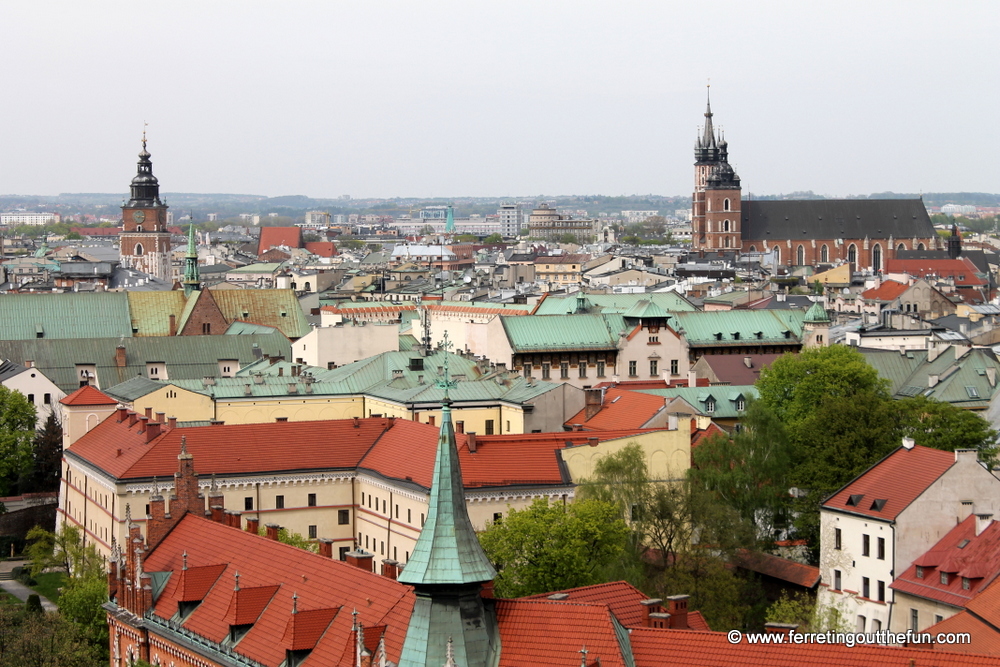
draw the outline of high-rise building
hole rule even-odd
[[[523,224],[523,212],[520,203],[502,203],[497,212],[500,222],[501,235],[505,237],[514,237],[519,235]]]

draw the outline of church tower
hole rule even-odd
[[[185,262],[185,271],[183,281],[185,296],[189,296],[192,292],[200,290],[200,278],[198,266],[198,261],[197,248],[195,242],[193,222],[189,227],[188,247]]]
[[[741,250],[741,190],[740,179],[728,161],[728,145],[723,136],[714,129],[710,98],[707,102],[704,127],[695,144],[695,186],[692,201],[692,248],[696,250]]]
[[[120,261],[122,266],[138,270],[165,281],[171,281],[171,249],[170,234],[166,231],[167,207],[160,199],[158,182],[152,171],[150,155],[146,149],[146,140],[144,132],[136,177],[132,178],[130,200],[122,205],[123,219],[123,230],[119,237],[120,245]]]

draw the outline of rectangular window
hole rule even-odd
[[[971,586],[970,578],[966,577],[962,577],[962,586],[963,590],[970,590]]]
[[[395,507],[395,518],[398,519],[400,513],[398,504],[396,504]]]
[[[423,527],[425,523],[425,517],[424,513],[421,513],[420,518],[420,523],[421,527]]]
[[[433,415],[428,417],[428,421],[427,423],[432,426],[436,425],[435,424],[435,415],[434,417]]]
[[[877,540],[877,559],[885,560],[885,538],[879,537]]]
[[[349,510],[345,509],[339,509],[338,512],[338,525],[345,525],[349,524],[350,520],[350,515]]]
[[[862,534],[862,556],[870,556],[870,537],[866,534]]]
[[[551,363],[541,363],[542,371],[542,380],[549,380],[551,377]]]
[[[244,502],[244,507],[245,511],[252,511],[254,506],[253,497],[245,497]]]
[[[284,509],[284,495],[275,495],[275,509]]]
[[[866,598],[870,598],[870,579],[867,577],[862,577],[862,597]]]
[[[878,594],[877,600],[881,602],[885,601],[885,581],[877,581],[877,596]]]
[[[834,590],[841,590],[841,583],[842,585],[841,576],[841,570],[834,570]]]
[[[948,573],[944,572],[940,572],[940,583],[946,586],[949,582],[949,577]]]
[[[605,377],[606,370],[605,361],[598,361],[596,364],[596,369],[597,377]]]
[[[317,497],[315,493],[312,493],[308,494],[308,506],[311,507],[315,507],[317,504]]]
[[[206,322],[202,324],[202,334],[205,335],[210,335],[211,333],[211,323]]]
[[[30,403],[34,404],[35,400],[34,399],[34,394],[29,393],[27,396],[27,401]]]
[[[919,613],[917,609],[910,608],[910,629],[913,633],[918,632],[919,624]]]
[[[317,525],[308,525],[308,539],[317,539]]]
[[[495,523],[499,523],[502,519],[502,512],[498,512],[493,514],[493,522]]]
[[[491,420],[485,420],[485,435],[494,435],[494,420],[490,419]]]
[[[524,367],[524,377],[528,378],[532,377],[533,373],[533,365],[531,364],[525,364]]]
[[[561,379],[569,379],[569,366],[568,362],[560,362],[560,375]]]
[[[915,573],[917,578],[921,579],[924,578],[924,568],[920,566],[916,566],[916,571]]]
[[[51,404],[51,394],[46,392],[43,396],[43,404],[47,405]]]
[[[842,549],[842,532],[840,528],[835,528],[835,545],[834,547],[837,551]]]
[[[650,376],[654,376],[658,375],[658,360],[654,359],[649,361],[649,370]]]
[[[679,360],[673,358],[670,363],[670,372],[673,376],[679,374]]]
[[[587,367],[586,363],[581,361],[578,366],[578,377],[582,379],[587,377]]]
[[[943,621],[943,616],[941,615],[935,615],[935,623],[939,623]]]
[[[346,560],[346,554],[350,551],[351,547],[339,547],[339,560],[344,561]]]
[[[629,361],[629,377],[633,377],[637,376],[637,361]]]
[[[412,510],[408,508],[407,513],[407,522],[408,524],[412,524]]]

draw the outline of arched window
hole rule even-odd
[[[756,246],[755,245],[751,245],[749,249],[749,252],[757,252]]]
[[[902,243],[900,243],[897,247],[896,249],[897,253],[902,252],[900,251],[905,251],[905,245]]]
[[[305,291],[311,291],[311,285],[309,281],[308,280],[305,284],[305,288],[304,286]]]
[[[136,256],[140,256],[144,254],[144,250],[142,244],[140,243],[136,245],[134,249],[134,253]]]
[[[725,248],[729,248],[730,246],[730,239],[729,237],[725,237],[724,242],[724,246]]]
[[[730,231],[730,222],[727,218],[727,220],[724,220],[723,227],[723,231],[728,232]]]
[[[829,261],[829,251],[828,246],[825,244],[821,246],[820,261],[825,263]]]
[[[875,244],[872,250],[872,267],[873,271],[878,272],[882,270],[882,249],[880,244]]]
[[[857,248],[855,244],[851,244],[848,248],[847,257],[847,261],[851,263],[857,263]]]
[[[919,243],[917,247],[918,250],[922,251],[926,249],[924,244],[923,243]]]
[[[777,246],[773,246],[774,255],[775,259],[775,264],[780,266],[781,262],[781,249]]]
[[[805,251],[804,246],[800,244],[797,248],[796,263],[797,266],[805,266]]]
[[[726,198],[724,201],[724,205],[723,210],[726,211],[730,211],[730,199]]]
[[[143,229],[142,225],[137,225],[136,227],[136,231],[138,232],[142,232],[143,230]]]

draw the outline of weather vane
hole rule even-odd
[[[457,382],[451,380],[449,370],[449,351],[453,346],[449,339],[448,333],[446,329],[443,336],[443,341],[441,344],[441,350],[445,353],[444,364],[444,372],[442,378],[437,381],[437,386],[444,389],[444,400],[448,402],[449,398],[448,389],[457,386]]]

